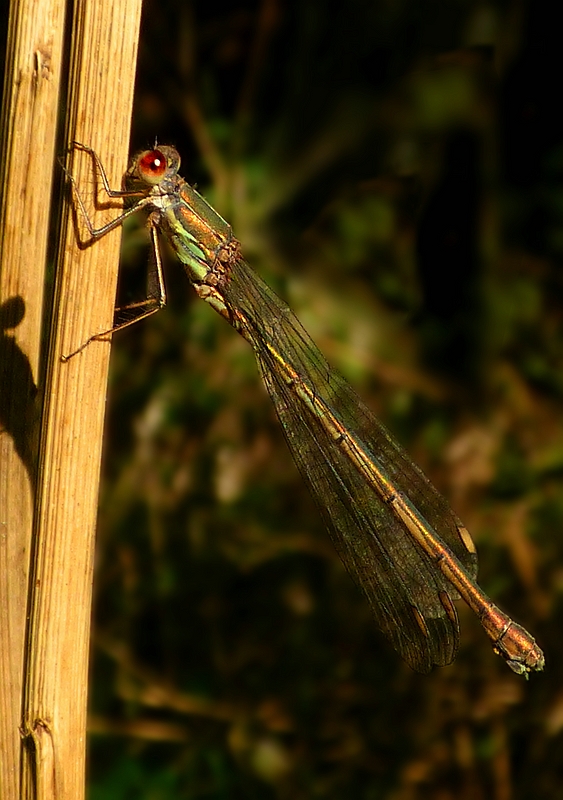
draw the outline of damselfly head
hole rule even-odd
[[[135,180],[139,180],[150,185],[158,185],[165,176],[176,174],[180,165],[180,157],[176,149],[170,146],[162,146],[151,150],[143,151],[134,158],[128,171],[128,177]]]

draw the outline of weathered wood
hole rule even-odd
[[[119,253],[119,232],[92,248],[80,250],[70,213],[64,217],[56,268],[51,332],[45,369],[39,369],[39,332],[46,251],[34,256],[19,242],[38,227],[46,240],[52,170],[57,167],[54,150],[57,98],[42,129],[34,116],[29,119],[26,135],[19,110],[5,132],[4,162],[14,176],[6,179],[2,219],[4,230],[20,227],[20,240],[3,239],[2,300],[22,297],[7,304],[15,333],[4,334],[5,351],[16,355],[2,362],[2,425],[0,457],[12,452],[0,467],[0,559],[1,603],[8,602],[9,610],[0,612],[11,645],[0,647],[0,679],[6,690],[0,696],[10,713],[0,722],[0,791],[2,798],[79,799],[84,796],[86,711],[93,554],[109,351],[109,343],[97,343],[66,364],[59,357],[96,330],[108,328],[112,320]],[[73,16],[66,140],[79,139],[93,145],[103,157],[112,180],[119,185],[127,160],[141,0],[76,0]],[[61,55],[52,42],[61,43],[64,30],[62,10],[42,28],[44,36],[23,34],[32,23],[38,25],[47,4],[37,0],[24,12],[24,3],[13,2],[11,33],[22,53],[23,70],[15,56],[10,57],[13,105],[21,104],[22,85],[32,101],[60,69]],[[35,408],[33,387],[44,373],[44,402],[36,482],[31,419]],[[79,177],[92,183],[92,165],[86,159],[73,166]],[[35,331],[32,345],[24,339],[24,319]],[[18,400],[26,366],[31,388]],[[37,159],[48,175],[39,179],[30,167]],[[36,268],[41,272],[29,289],[30,271]],[[26,314],[16,329],[13,323],[23,309]],[[13,193],[21,205],[9,205]],[[17,168],[24,174],[17,185]],[[6,263],[15,271],[4,272]]]
[[[4,85],[0,166],[0,555],[0,795],[3,800],[17,800],[20,796],[21,719],[29,568],[32,536],[39,413],[38,377],[51,189],[54,171],[60,80],[62,63],[65,4],[62,0],[22,0],[11,4]]]

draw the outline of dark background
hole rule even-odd
[[[563,132],[560,91],[563,55],[555,4],[469,0],[236,2],[146,0],[141,38],[132,149],[171,142],[183,153],[183,172],[232,224],[251,265],[288,301],[334,366],[344,374],[445,494],[470,529],[479,548],[481,586],[534,634],[546,652],[546,671],[525,682],[495,656],[476,618],[461,604],[462,643],[455,664],[424,677],[412,673],[377,632],[366,605],[336,558],[326,533],[293,465],[247,344],[193,293],[173,258],[167,258],[169,305],[165,312],[115,337],[97,559],[91,702],[90,800],[189,798],[356,798],[360,800],[557,798],[563,781],[562,589],[563,585],[563,188]],[[146,256],[139,224],[129,226],[123,249],[122,301],[143,292]]]

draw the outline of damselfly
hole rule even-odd
[[[126,175],[132,189],[112,191],[100,159],[90,147],[74,144],[92,157],[109,198],[138,198],[134,204],[105,226],[94,228],[71,175],[74,195],[93,241],[99,239],[141,209],[149,210],[148,225],[153,247],[158,291],[133,322],[166,304],[157,231],[162,232],[169,241],[197,294],[219,313],[250,343],[280,420],[292,455],[322,514],[346,569],[364,592],[380,629],[410,666],[422,673],[453,662],[459,645],[459,626],[454,601],[461,596],[477,615],[496,651],[516,673],[525,675],[544,666],[544,655],[530,634],[497,607],[476,584],[477,558],[472,538],[448,504],[346,382],[329,365],[289,308],[248,266],[229,225],[179,174],[180,156],[174,147],[162,146],[135,156]],[[83,350],[90,341],[104,338],[129,322],[93,336],[63,361]]]

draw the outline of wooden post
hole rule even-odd
[[[11,3],[3,97],[0,160],[0,797],[4,800],[18,800],[20,793],[21,720],[28,585],[36,483],[37,432],[40,415],[39,377],[41,329],[49,224],[50,200],[54,170],[65,13],[65,0],[15,0]]]
[[[23,798],[78,800],[84,796],[86,708],[93,553],[109,352],[110,344],[97,342],[67,364],[59,359],[95,332],[111,327],[119,253],[119,231],[92,248],[79,249],[71,214],[65,213],[59,244],[46,366],[38,370],[39,334],[33,356],[26,355],[32,395],[40,374],[39,396],[44,397],[37,471],[27,407],[17,399],[24,368],[6,373],[7,362],[2,361],[0,393],[7,391],[8,401],[0,400],[4,413],[0,438],[3,448],[11,452],[8,470],[0,463],[0,570],[7,568],[8,578],[0,573],[0,603],[8,598],[11,617],[0,612],[0,625],[5,625],[15,644],[13,657],[0,644],[0,679],[5,686],[19,676],[19,699],[10,691],[7,704],[10,715],[0,723],[0,751],[7,741],[10,751],[0,757],[0,792],[2,799]],[[141,0],[76,0],[73,11],[66,141],[79,140],[95,147],[105,162],[110,179],[119,186],[127,160]],[[31,178],[29,164],[43,135],[32,118],[28,140],[5,127],[16,165],[25,170],[19,189],[20,204],[27,216],[17,210],[2,213],[2,223],[26,229],[35,224],[28,217],[48,212],[49,184]],[[44,273],[45,255],[33,264],[27,254],[19,258],[19,277],[4,281],[4,265],[16,263],[14,252],[3,253],[2,300],[7,302],[12,330],[23,309],[24,321],[42,302],[25,294],[27,272],[36,266]],[[51,73],[60,71],[61,57],[33,38],[26,44],[28,69],[32,52],[31,99]],[[36,156],[52,172],[56,116],[52,113],[45,138],[51,140],[51,153]],[[71,166],[79,179],[92,186],[92,164],[86,158]],[[64,22],[61,12],[46,33],[45,42],[62,41]],[[14,504],[15,490],[12,483],[19,476],[28,508],[27,519]],[[7,334],[6,350],[16,352],[15,367],[20,362],[20,341]],[[21,93],[21,71],[11,69],[14,97]],[[28,538],[15,530],[21,521],[28,532],[33,508],[33,534]],[[30,13],[40,18],[46,0],[35,0]],[[22,3],[14,0],[12,17],[21,16]],[[25,573],[31,541],[29,579]],[[12,463],[19,458],[23,465],[18,472]],[[12,600],[15,585],[20,589],[16,600]]]

